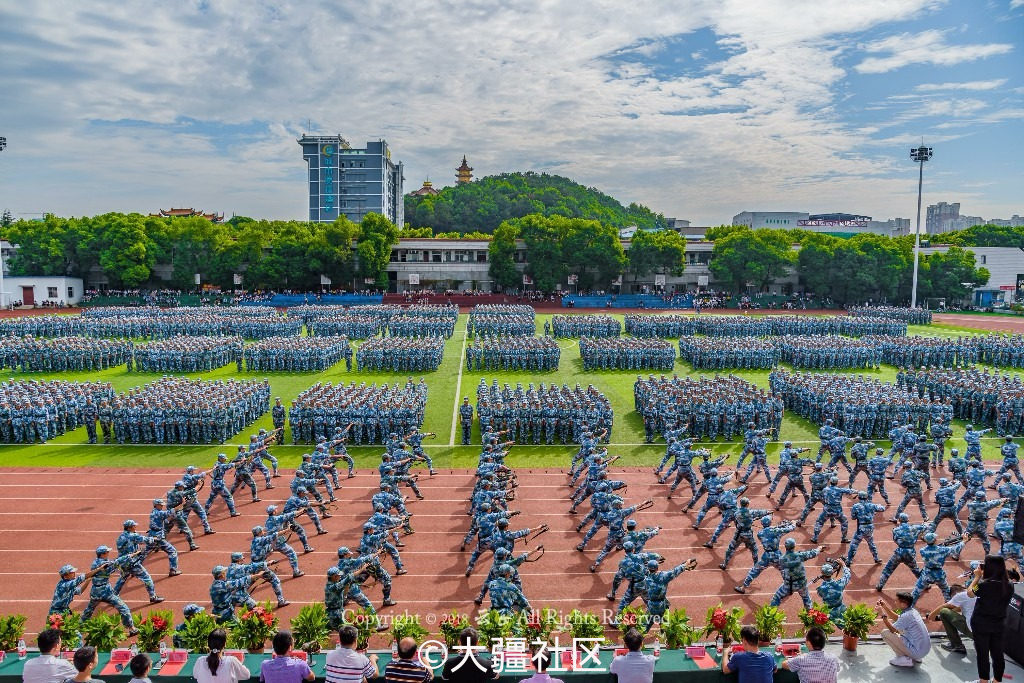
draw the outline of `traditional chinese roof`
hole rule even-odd
[[[196,210],[193,208],[172,208],[167,210],[159,209],[157,214],[150,214],[151,216],[174,217],[201,217],[214,222],[223,222],[224,218],[224,213],[205,213],[200,210]]]
[[[438,195],[439,191],[432,187],[432,182],[428,180],[424,180],[423,185],[421,188],[410,193],[414,196],[434,195]]]
[[[473,168],[468,166],[466,157],[464,154],[461,165],[457,170],[457,182],[461,184],[471,182]]]

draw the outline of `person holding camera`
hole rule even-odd
[[[894,609],[881,598],[876,603],[880,609],[881,617],[886,628],[881,633],[882,638],[893,650],[896,656],[889,661],[891,665],[899,667],[911,667],[920,662],[929,651],[931,646],[929,633],[921,615],[913,606],[914,602],[912,594],[905,591],[896,593],[896,602],[899,612]],[[890,616],[897,617],[895,622],[890,621]]]

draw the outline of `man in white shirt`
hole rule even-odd
[[[967,653],[960,634],[973,637],[970,627],[970,621],[977,598],[971,597],[962,585],[953,585],[951,589],[952,595],[949,601],[934,609],[928,616],[928,621],[941,621],[950,642],[941,645],[945,650],[963,655]]]
[[[66,679],[73,678],[78,674],[77,669],[69,662],[60,657],[61,643],[61,636],[59,631],[52,629],[45,629],[39,633],[37,640],[40,655],[25,662],[23,669],[23,683],[60,683]]]
[[[613,674],[617,675],[617,683],[652,683],[656,660],[653,656],[642,654],[643,636],[634,628],[630,628],[624,636],[624,642],[629,650],[627,654],[614,657],[609,670]]]
[[[358,634],[355,627],[347,624],[338,630],[340,647],[328,652],[326,659],[326,683],[363,683],[370,679],[379,677],[377,662],[378,658],[376,654],[367,656],[354,650]]]
[[[890,616],[896,616],[897,612],[881,598],[876,603],[881,609],[881,617],[886,628],[881,633],[883,640],[892,648],[897,656],[890,660],[891,665],[901,667],[911,667],[920,662],[930,650],[930,637],[922,616],[913,606],[913,596],[908,592],[900,592],[896,594],[898,607],[901,611],[895,622],[890,621]]]

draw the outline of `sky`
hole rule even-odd
[[[0,1],[0,132],[9,145],[0,155],[0,207],[27,218],[49,212],[67,216],[186,207],[264,218],[306,219],[305,166],[296,139],[304,133],[340,134],[355,145],[384,137],[406,169],[406,192],[428,178],[437,186],[450,185],[464,153],[478,176],[521,170],[555,173],[696,225],[726,224],[740,210],[846,212],[884,218],[915,216],[917,173],[908,151],[923,140],[935,153],[925,169],[924,204],[960,201],[962,214],[1004,219],[1024,209],[1024,0],[674,0],[621,2],[576,0],[375,0],[368,2],[305,0],[72,0]]]

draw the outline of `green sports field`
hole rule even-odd
[[[467,315],[463,314],[458,320],[453,337],[446,342],[445,357],[439,370],[425,375],[429,390],[424,430],[438,434],[426,444],[437,468],[476,467],[478,446],[462,447],[455,409],[465,395],[475,406],[475,389],[482,378],[512,384],[542,383],[593,384],[609,397],[616,415],[610,450],[621,457],[623,466],[655,464],[664,452],[664,446],[643,444],[642,420],[633,410],[632,386],[637,374],[629,371],[584,372],[576,340],[559,340],[562,351],[559,371],[537,374],[524,372],[482,373],[463,371]],[[189,464],[211,464],[218,452],[234,452],[233,445],[88,445],[84,427],[42,445],[3,445],[0,449],[0,465],[10,467],[179,467]],[[274,396],[280,396],[286,405],[303,390],[317,382],[405,383],[406,373],[346,372],[343,361],[324,373],[237,373],[233,364],[212,372],[190,374],[200,379],[268,377]],[[129,373],[122,367],[95,373],[9,373],[8,378],[44,378],[109,381],[118,393],[158,378],[158,373]],[[508,462],[514,466],[557,467],[566,463],[572,447],[522,446],[514,448]],[[804,419],[786,413],[781,438],[798,442],[817,443],[817,427]],[[908,334],[950,337],[978,331],[945,325],[911,326]],[[380,447],[350,448],[358,467],[375,467],[379,462]],[[295,465],[307,447],[290,445],[290,440],[274,449],[284,467]],[[739,371],[738,376],[767,388],[768,371]],[[271,428],[270,412],[232,441],[236,443],[248,443],[248,433],[262,427]],[[880,371],[853,371],[892,381],[897,368],[885,366]],[[962,447],[963,422],[956,421],[950,447]],[[990,438],[984,442],[985,457],[998,457],[998,441]],[[713,450],[738,452],[738,442],[713,444]],[[687,364],[677,360],[675,373],[700,375]],[[547,315],[537,315],[537,327],[541,332]],[[772,443],[769,453],[774,456],[781,445]],[[479,442],[478,430],[474,427],[474,444]]]

